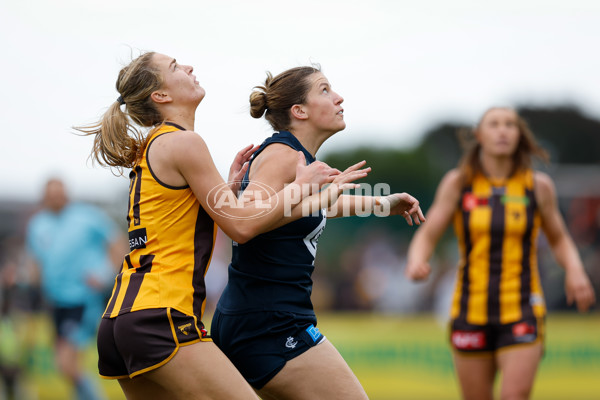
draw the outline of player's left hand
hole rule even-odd
[[[595,295],[594,290],[584,270],[582,269],[572,269],[566,271],[565,280],[565,291],[567,299],[567,303],[570,305],[575,302],[579,312],[586,312],[595,302]]]
[[[376,204],[382,204],[385,202],[389,202],[389,209],[390,215],[402,215],[410,226],[414,225],[413,222],[419,225],[426,220],[419,205],[419,201],[415,198],[407,193],[394,193],[392,194],[378,199]]]
[[[250,144],[238,152],[229,170],[228,183],[232,191],[237,194],[237,190],[239,189],[242,180],[249,166],[249,161],[254,152],[261,146]]]

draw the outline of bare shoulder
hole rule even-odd
[[[449,170],[443,177],[440,183],[440,185],[445,185],[454,187],[458,190],[461,188],[462,184],[462,175],[458,169],[454,167],[454,169]]]
[[[163,135],[157,138],[153,147],[160,147],[168,157],[172,157],[177,161],[183,161],[189,157],[196,158],[200,155],[206,155],[209,151],[205,141],[199,134],[193,131],[177,131],[172,134]]]
[[[290,177],[294,180],[295,176],[295,168],[297,161],[297,151],[294,149],[284,144],[279,143],[275,143],[266,147],[253,162],[252,166],[251,177],[258,174],[262,175],[266,172],[275,173],[278,175]]]
[[[437,189],[438,195],[442,196],[445,198],[458,198],[462,188],[463,184],[463,178],[461,172],[456,168],[449,171],[443,176]]]
[[[178,131],[171,135],[164,135],[164,140],[169,142],[173,146],[179,149],[184,149],[190,146],[206,146],[205,142],[201,135],[193,131],[189,131]]]
[[[265,148],[259,155],[256,160],[256,162],[263,162],[261,163],[276,161],[279,165],[288,163],[294,165],[297,161],[296,157],[297,151],[289,146],[281,143],[273,143]]]
[[[553,181],[549,175],[543,172],[535,171],[534,174],[534,190],[537,198],[542,199],[546,198],[550,196],[554,197],[555,193],[555,186]]]
[[[437,188],[434,200],[432,207],[446,215],[451,215],[452,209],[453,211],[460,199],[463,182],[462,175],[458,169],[452,169],[443,176]]]

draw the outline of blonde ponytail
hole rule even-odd
[[[120,71],[116,84],[116,88],[120,95],[118,100],[111,105],[98,123],[74,128],[87,136],[94,136],[93,148],[90,157],[101,165],[116,168],[119,174],[123,174],[123,168],[131,168],[140,160],[146,141],[146,135],[138,127],[152,127],[162,123],[163,119],[149,96],[162,86],[162,78],[159,71],[152,62],[154,52],[148,52],[138,57]]]

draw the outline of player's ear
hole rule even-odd
[[[152,92],[150,96],[152,100],[156,103],[160,104],[172,102],[172,98],[166,92],[161,90],[157,90],[157,91]]]
[[[302,120],[304,120],[308,118],[308,114],[305,109],[304,105],[298,104],[296,104],[291,107],[291,114],[294,118]]]

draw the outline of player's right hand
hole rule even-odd
[[[414,262],[408,261],[404,272],[406,277],[412,280],[417,281],[425,280],[429,277],[431,270],[431,265],[427,262]]]
[[[314,192],[318,192],[323,185],[333,182],[336,176],[342,173],[338,169],[332,168],[324,162],[316,161],[306,166],[306,160],[303,152],[299,151],[297,156],[296,175],[295,184],[301,185],[304,194],[305,188],[310,188],[310,192],[305,194],[305,196]]]

